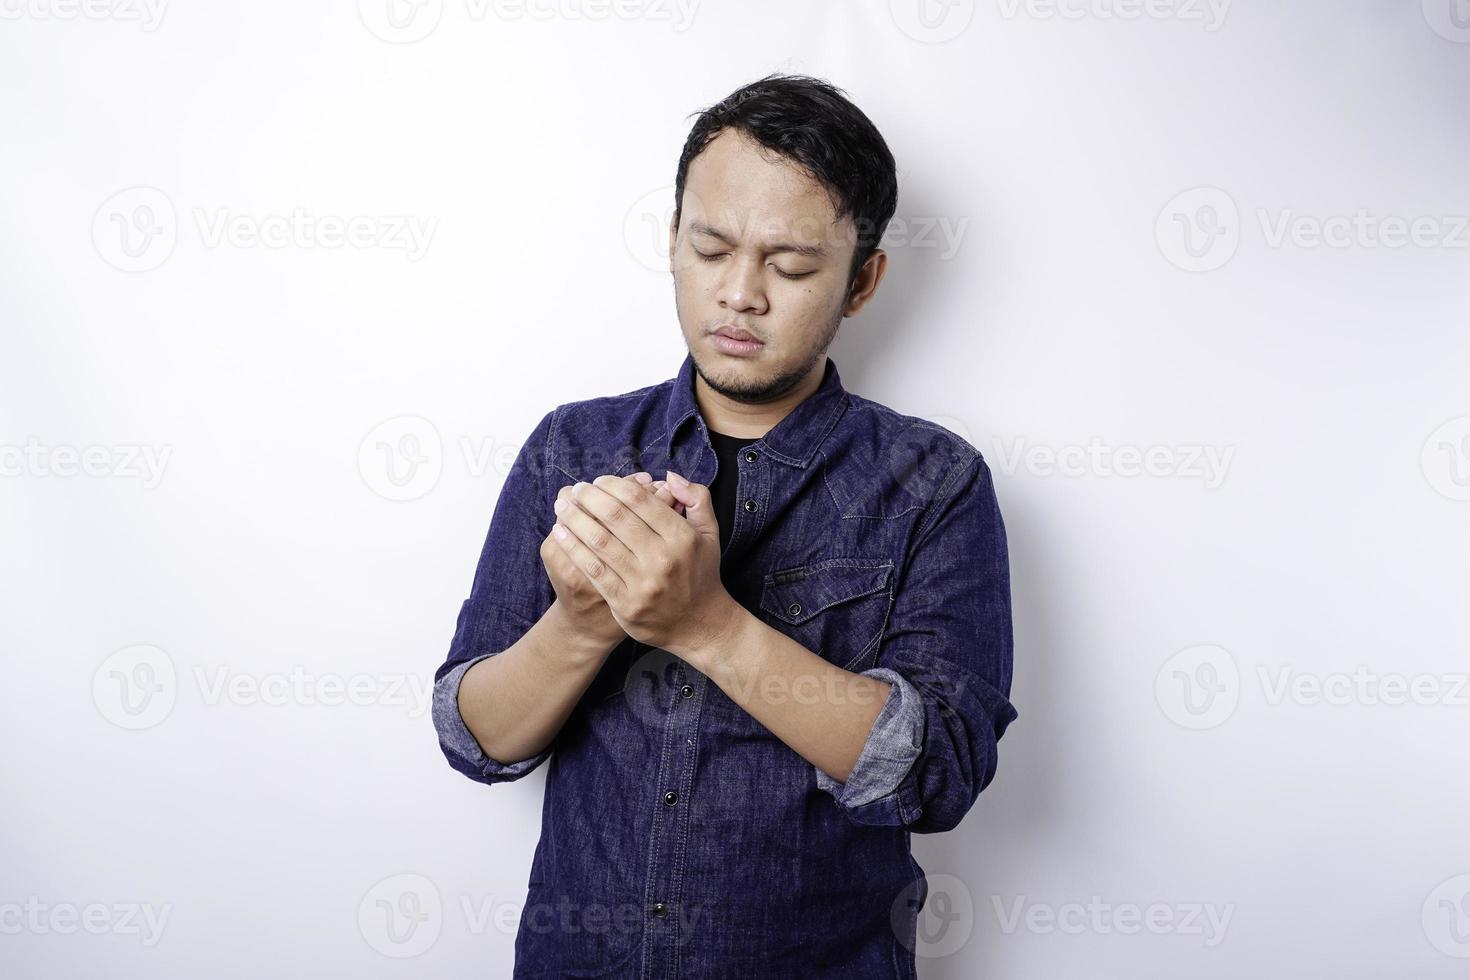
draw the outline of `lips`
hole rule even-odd
[[[721,327],[716,330],[714,334],[734,340],[762,343],[756,336],[743,328],[725,327]]]

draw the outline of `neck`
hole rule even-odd
[[[825,357],[796,387],[771,400],[757,403],[746,402],[734,399],[711,388],[697,372],[694,381],[696,402],[707,427],[717,432],[743,439],[762,437],[796,406],[815,393],[820,387],[825,368]]]

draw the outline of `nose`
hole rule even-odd
[[[737,312],[764,313],[766,304],[760,274],[759,260],[748,259],[737,259],[732,256],[730,261],[723,264],[721,278],[717,289],[716,298],[721,307]]]

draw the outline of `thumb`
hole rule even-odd
[[[719,532],[717,520],[714,513],[711,495],[707,486],[690,482],[674,471],[667,471],[666,485],[676,500],[684,506],[686,519],[701,533],[718,539]]]

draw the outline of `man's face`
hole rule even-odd
[[[817,181],[734,130],[724,130],[689,165],[677,228],[671,225],[671,261],[678,319],[697,371],[711,388],[734,399],[754,403],[776,398],[825,365],[825,354],[845,314],[856,310],[849,305],[848,274],[856,245],[852,219],[837,220],[826,189]],[[763,343],[748,354],[722,349],[714,334],[722,327],[743,328]]]

